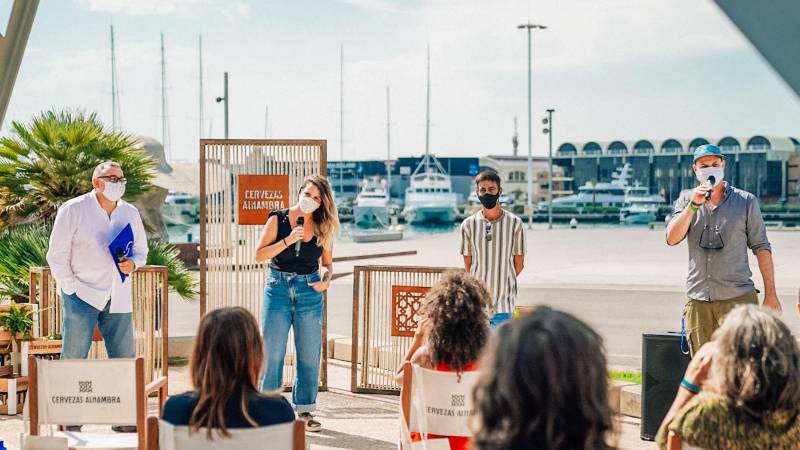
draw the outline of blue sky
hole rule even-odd
[[[339,45],[345,45],[344,154],[347,159],[383,158],[386,154],[386,120],[385,85],[391,85],[392,156],[418,155],[424,151],[425,119],[425,47],[431,43],[432,111],[431,148],[438,155],[510,154],[514,115],[519,119],[521,152],[526,150],[526,44],[524,32],[515,27],[529,18],[550,28],[534,34],[534,154],[547,154],[540,121],[547,107],[555,108],[555,142],[595,140],[765,134],[800,136],[800,101],[710,0],[561,0],[557,2],[514,0],[304,0],[282,1],[210,0],[41,0],[6,120],[24,120],[49,107],[77,107],[92,111],[111,122],[109,24],[115,24],[122,124],[128,132],[161,138],[159,33],[164,32],[167,59],[169,150],[173,159],[196,159],[198,136],[198,34],[204,35],[205,136],[223,136],[222,106],[212,100],[222,92],[222,72],[230,72],[231,137],[264,138],[265,107],[269,105],[271,138],[328,138],[330,159],[339,159]]]

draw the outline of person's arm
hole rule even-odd
[[[782,305],[777,295],[774,278],[774,265],[771,251],[763,249],[756,252],[756,256],[761,274],[765,291],[763,306],[772,310],[779,315],[782,313]]]
[[[289,236],[283,239],[277,240],[278,222],[277,216],[270,216],[262,231],[256,252],[255,259],[256,262],[262,262],[271,259],[296,242],[303,237],[303,227],[298,227],[294,228]]]
[[[468,272],[470,271],[472,263],[472,249],[468,234],[465,228],[464,223],[462,223],[461,227],[461,235],[460,252],[463,257],[465,270]]]
[[[708,375],[708,372],[712,362],[712,357],[715,350],[713,341],[706,344],[695,354],[688,367],[684,376],[684,379],[695,386],[701,387]],[[696,394],[685,387],[681,385],[673,402],[659,428],[661,430],[659,434],[664,433],[664,437],[668,431],[668,427],[681,408],[693,398]]]
[[[687,234],[695,213],[706,201],[705,194],[713,188],[710,183],[706,182],[696,188],[689,194],[683,194],[676,200],[673,213],[669,222],[666,228],[666,241],[669,246],[673,246],[678,244],[684,240]]]
[[[410,362],[419,349],[423,346],[426,333],[426,323],[423,318],[419,323],[415,332],[412,344],[406,353],[402,361],[405,362]],[[400,383],[402,383],[402,363],[401,363],[395,378]]]
[[[146,266],[149,249],[146,232],[140,215],[136,211],[135,217],[131,222],[134,240],[134,245],[132,255],[129,256],[128,261],[132,262],[133,266],[128,268],[127,264],[123,269],[123,263],[118,264],[123,273],[130,274],[133,270]]]
[[[512,252],[514,256],[513,260],[515,272],[517,276],[521,273],[524,267],[524,261],[526,252],[525,231],[521,221],[516,224],[512,244]]]
[[[774,267],[771,248],[771,245],[768,240],[766,229],[757,199],[754,197],[748,199],[747,204],[747,211],[746,230],[748,246],[756,257],[762,277],[765,292],[764,297],[763,306],[772,310],[778,314],[782,314],[782,306],[776,292],[774,276]]]
[[[47,262],[60,290],[67,294],[75,294],[77,285],[76,279],[70,264],[71,256],[72,242],[75,231],[75,219],[70,208],[63,207],[58,210],[49,241],[49,245],[46,257]]]
[[[521,255],[514,255],[514,264],[515,272],[517,276],[521,273],[524,267],[524,263],[525,255],[523,254]]]
[[[318,292],[326,291],[329,287],[333,276],[332,243],[330,248],[324,249],[321,258],[321,266],[325,269],[321,275],[321,280],[317,282],[307,283]]]

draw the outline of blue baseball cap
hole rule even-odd
[[[720,148],[714,145],[710,144],[706,144],[697,147],[694,152],[694,160],[695,162],[699,159],[706,156],[716,156],[720,158],[723,158]]]

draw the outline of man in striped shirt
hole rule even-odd
[[[500,178],[496,172],[487,170],[480,173],[476,178],[477,194],[483,208],[465,219],[461,225],[461,243],[460,252],[463,256],[466,270],[473,275],[484,282],[492,297],[493,310],[490,316],[492,329],[510,319],[514,310],[517,296],[517,276],[523,270],[525,251],[525,234],[522,220],[515,215],[502,209],[498,201],[502,191]]]

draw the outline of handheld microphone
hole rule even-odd
[[[300,250],[301,248],[302,240],[298,240],[295,244],[295,251],[296,257],[299,257]],[[301,228],[304,224],[304,218],[305,217],[301,216],[297,218],[297,223],[296,225]]]
[[[122,263],[126,261],[127,261],[127,257],[125,256],[125,252],[121,247],[117,247],[116,250],[116,258],[118,263]]]
[[[713,176],[709,176],[707,180],[712,185],[712,189],[707,192],[706,192],[705,196],[706,200],[709,200],[711,197],[713,191],[713,187],[715,184],[716,180],[714,176],[712,175]]]

